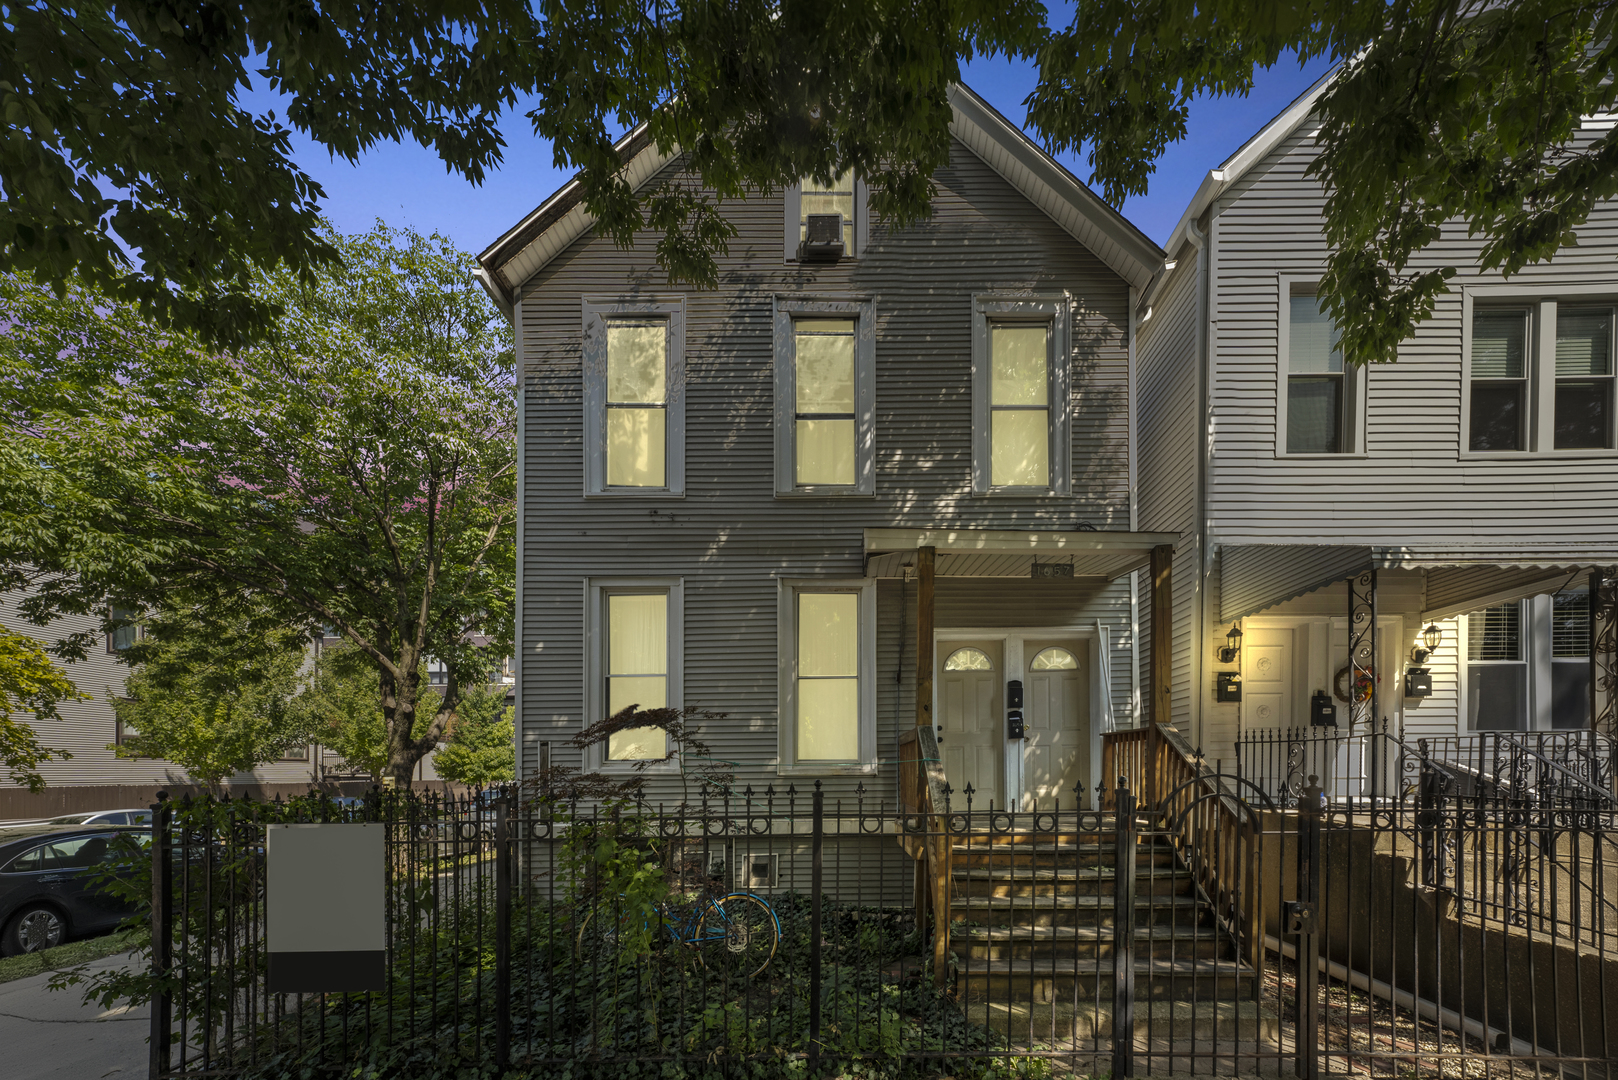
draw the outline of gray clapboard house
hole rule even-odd
[[[872,219],[858,178],[724,203],[736,230],[715,291],[671,287],[654,262],[652,235],[624,251],[594,231],[575,182],[555,193],[480,256],[480,278],[513,320],[520,373],[519,774],[558,764],[625,773],[637,758],[664,757],[661,733],[627,734],[588,756],[567,745],[580,727],[628,704],[696,706],[723,714],[701,736],[736,768],[738,789],[807,792],[817,780],[846,813],[859,798],[893,806],[899,732],[937,721],[950,784],[982,806],[1094,798],[1101,733],[1142,716],[1136,570],[1175,536],[1137,530],[1131,424],[1135,358],[1131,311],[1163,260],[1159,249],[968,89],[955,89],[950,164],[938,172],[932,220],[897,232]],[[637,131],[620,146],[628,181],[645,186],[683,177],[680,154],[663,155]],[[679,799],[678,756],[649,769],[653,799]],[[1022,686],[1024,739],[1008,730],[1007,692]]]
[[[1417,266],[1456,264],[1460,269],[1432,317],[1402,346],[1397,364],[1345,370],[1313,293],[1328,250],[1320,227],[1321,188],[1304,174],[1313,154],[1311,108],[1327,82],[1323,79],[1206,178],[1170,239],[1166,266],[1142,297],[1137,351],[1139,529],[1180,533],[1175,559],[1172,706],[1175,726],[1229,770],[1238,734],[1309,725],[1316,702],[1347,732],[1354,679],[1375,687],[1375,704],[1355,706],[1357,731],[1384,720],[1410,743],[1481,731],[1588,730],[1593,710],[1612,731],[1612,567],[1618,563],[1618,451],[1615,447],[1614,311],[1618,301],[1618,207],[1603,204],[1580,233],[1581,245],[1507,279],[1475,268],[1478,244],[1453,225]],[[1597,648],[1591,647],[1591,573],[1608,582]],[[1354,637],[1364,672],[1350,671],[1351,603]],[[1588,136],[1612,122],[1587,124]]]

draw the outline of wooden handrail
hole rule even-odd
[[[900,807],[908,821],[899,838],[906,852],[917,860],[918,878],[915,899],[918,932],[926,932],[924,903],[932,908],[934,982],[942,988],[947,980],[951,890],[951,840],[944,811],[946,782],[935,730],[929,725],[902,729],[898,738],[898,758]],[[912,833],[908,820],[914,820],[919,827],[920,836]]]

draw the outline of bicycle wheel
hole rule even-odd
[[[585,917],[575,938],[574,949],[575,960],[611,961],[618,957],[621,941],[627,928],[627,914],[609,907],[591,910]]]
[[[702,963],[711,970],[748,977],[760,974],[773,958],[780,940],[779,920],[770,905],[757,895],[734,893],[710,902],[699,923],[696,943]]]

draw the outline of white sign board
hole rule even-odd
[[[386,965],[384,863],[386,826],[381,824],[269,824],[266,837],[266,941],[268,953],[268,991],[282,993],[378,991],[384,989]]]

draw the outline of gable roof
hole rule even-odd
[[[1297,129],[1313,111],[1316,102],[1341,69],[1340,64],[1328,71],[1216,168],[1208,172],[1176,226],[1166,246],[1169,258],[1174,258],[1185,242],[1188,224],[1198,219],[1212,203]]]
[[[953,84],[948,93],[953,112],[950,133],[1062,228],[1137,289],[1145,289],[1165,257],[1160,248],[978,95],[963,85]],[[583,207],[583,186],[575,176],[479,255],[478,280],[509,316],[516,289],[590,228],[595,219]],[[616,143],[626,178],[633,189],[642,186],[679,154],[677,147],[665,155],[658,150],[642,124]]]

